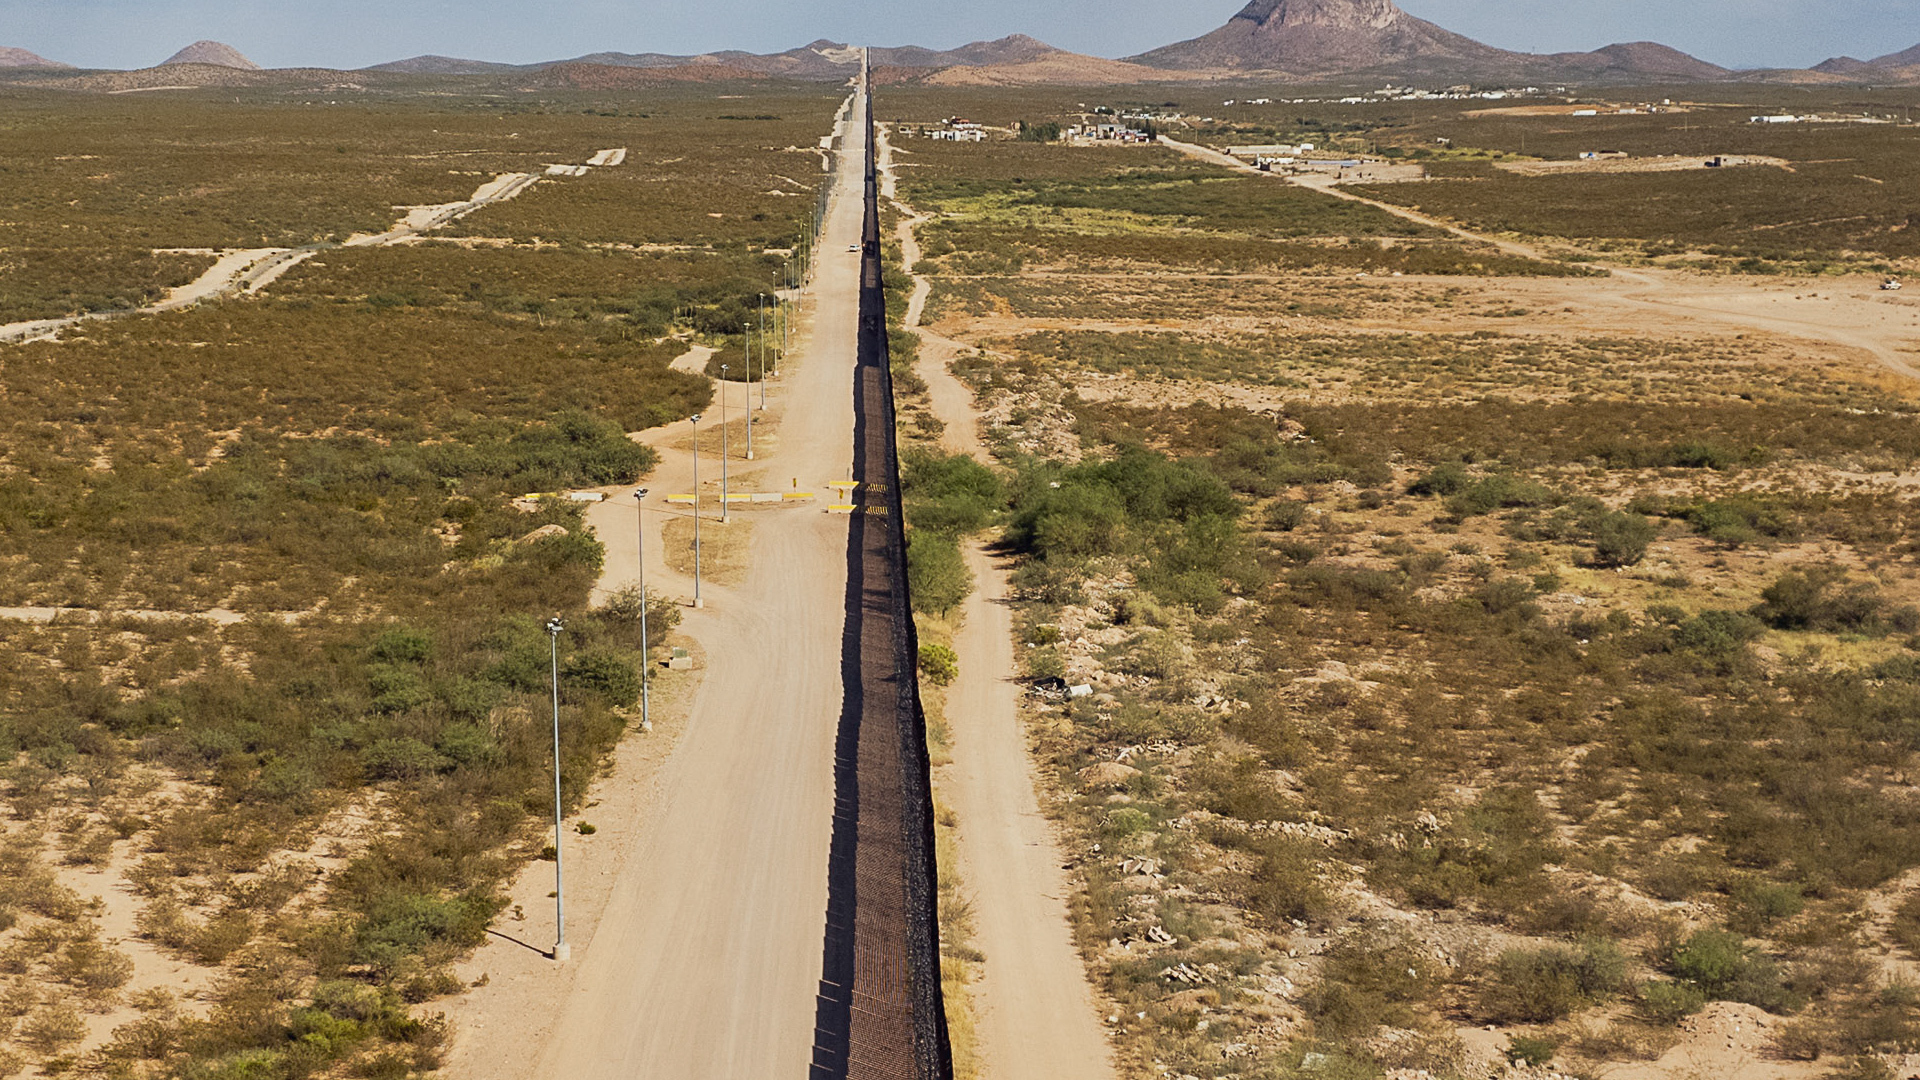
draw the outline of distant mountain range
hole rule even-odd
[[[1116,61],[1072,53],[1020,34],[945,50],[909,46],[871,49],[877,77],[889,83],[922,82],[937,85],[1055,84],[1083,85],[1261,79],[1323,83],[1432,82],[1589,84],[1596,83],[1748,82],[1920,84],[1920,45],[1870,61],[1838,56],[1807,70],[1733,71],[1652,41],[1615,44],[1589,52],[1523,53],[1490,46],[1408,14],[1392,0],[1250,0],[1243,9],[1212,33]],[[195,42],[155,68],[109,73],[81,73],[22,49],[0,49],[0,69],[23,69],[22,78],[81,89],[122,89],[132,86],[264,85],[289,79],[333,83],[383,76],[485,77],[523,86],[605,89],[673,82],[743,79],[846,80],[858,69],[861,49],[824,40],[770,55],[731,50],[693,55],[604,52],[558,61],[520,65],[426,54],[350,72],[303,68],[264,72],[240,52],[216,41]]]

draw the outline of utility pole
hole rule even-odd
[[[700,511],[701,491],[698,472],[698,455],[697,426],[702,418],[701,414],[692,414],[693,432],[694,564],[694,590],[693,607],[698,610],[704,607],[701,592],[701,574]]]
[[[648,493],[647,488],[637,488],[635,492],[638,530],[637,535],[638,575],[641,608],[640,613],[641,643],[642,732],[651,732],[650,709],[650,677],[648,619],[649,600],[645,584],[644,500]]]
[[[722,377],[719,386],[722,417],[721,421],[723,441],[722,466],[723,471],[721,524],[730,523],[729,488],[729,460],[730,456],[729,435],[727,424],[727,385],[729,365],[722,363]]]
[[[760,408],[763,412],[767,404],[765,395],[767,372],[767,332],[765,294],[761,294],[759,311],[760,315],[761,350]],[[751,442],[749,438],[749,459],[751,459]]]
[[[557,964],[570,960],[570,946],[565,939],[562,807],[560,723],[558,685],[557,640],[563,626],[559,616],[548,619],[546,628],[549,633],[552,681],[552,723],[553,743],[556,888],[556,942],[553,949],[552,958]]]

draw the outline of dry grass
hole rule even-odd
[[[704,516],[699,528],[701,574],[703,580],[720,585],[736,585],[744,581],[750,569],[750,550],[754,524],[736,513],[727,524],[719,521],[717,499],[703,500],[701,512]],[[690,576],[694,573],[694,548],[695,524],[691,515],[668,520],[663,529],[665,558],[669,567],[677,572]]]

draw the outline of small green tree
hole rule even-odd
[[[930,682],[943,687],[951,684],[958,674],[958,656],[950,647],[935,643],[920,645],[919,654],[920,671]]]
[[[1610,511],[1596,515],[1589,526],[1594,546],[1594,564],[1605,567],[1621,567],[1634,565],[1643,560],[1653,539],[1657,534],[1657,527],[1646,518],[1636,513]]]
[[[913,608],[922,613],[944,617],[960,604],[971,590],[973,583],[971,574],[955,540],[948,536],[924,530],[913,530],[908,539],[908,585]]]

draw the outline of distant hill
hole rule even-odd
[[[0,68],[23,68],[70,69],[71,65],[49,60],[25,49],[6,47],[0,47]]]
[[[1526,54],[1492,47],[1408,14],[1391,0],[1252,0],[1224,26],[1204,36],[1151,51],[1129,59],[1148,66],[1189,71],[1260,71],[1307,79],[1353,77],[1568,81],[1707,81],[1726,78],[1731,72],[1668,47],[1646,42],[1615,45],[1590,53]]]
[[[1884,68],[1900,68],[1920,65],[1920,43],[1901,52],[1891,54],[1877,58],[1871,62],[1872,66]]]
[[[1670,47],[1649,41],[1611,45],[1588,53],[1559,53],[1537,58],[1528,56],[1527,60],[1533,62],[1543,61],[1551,68],[1563,68],[1571,72],[1684,81],[1717,81],[1729,78],[1734,73],[1729,69],[1712,64]]]
[[[424,55],[407,59],[373,66],[362,70],[408,74],[431,75],[470,75],[489,74],[521,70],[520,66],[516,65],[432,55]]]
[[[260,70],[258,65],[230,46],[218,42],[203,40],[186,47],[164,62],[159,66],[198,64],[232,68],[243,70]]]

